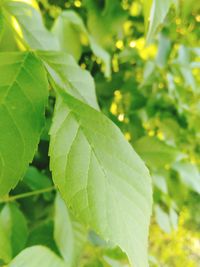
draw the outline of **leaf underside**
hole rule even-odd
[[[52,171],[54,182],[58,187],[64,200],[78,218],[98,232],[104,239],[109,240],[115,244],[120,246],[127,254],[131,262],[137,267],[145,267],[148,265],[147,260],[147,241],[152,199],[151,182],[148,171],[143,163],[123,136],[119,129],[107,118],[99,112],[69,95],[62,92],[62,98],[58,96],[51,133],[50,149],[49,153],[51,158],[50,167]]]

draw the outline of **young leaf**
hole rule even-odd
[[[81,69],[75,61],[72,56],[66,53],[50,52],[38,52],[38,54],[43,61],[47,69],[54,84],[58,87],[62,89],[79,99],[97,109],[98,109],[98,106],[96,98],[94,81],[92,77],[88,71]]]
[[[77,266],[77,263],[81,252],[83,248],[83,246],[87,239],[87,235],[86,231],[82,225],[77,222],[69,212],[65,203],[62,199],[60,195],[58,194],[55,201],[55,215],[54,238],[62,256],[69,267],[73,266]]]
[[[124,138],[119,129],[107,118],[99,112],[64,92],[60,92],[62,99],[58,96],[51,133],[50,150],[50,166],[53,174],[53,178],[68,206],[71,207],[76,217],[99,233],[104,239],[109,240],[116,245],[119,245],[127,254],[132,264],[137,267],[145,267],[148,265],[147,260],[147,248],[148,230],[151,212],[152,195],[151,186],[151,180],[147,169],[142,161],[134,151],[130,145]]]
[[[0,77],[0,130],[0,196],[7,194],[17,183],[23,176],[29,163],[32,161],[44,123],[44,117],[45,105],[47,101],[48,91],[48,86],[44,69],[40,61],[31,53],[0,53],[0,71],[2,74]]]
[[[162,1],[158,0],[153,0],[152,3],[149,20],[149,26],[146,39],[147,39],[147,43],[153,42],[152,41],[152,40],[157,29],[160,24],[163,23],[164,20],[169,10],[169,9],[174,1],[175,0],[166,0]],[[148,14],[149,4],[146,12],[146,16],[148,16]],[[144,0],[147,1],[149,0]],[[145,19],[147,19],[146,17]]]
[[[33,267],[39,267],[37,266],[46,267],[67,267],[63,261],[53,252],[49,249],[43,246],[32,246],[34,247],[27,248],[14,258],[8,266],[9,267],[26,267],[24,266]]]

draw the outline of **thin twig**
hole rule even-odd
[[[55,190],[55,186],[53,186],[43,189],[37,190],[32,192],[28,192],[12,196],[9,196],[1,200],[0,199],[0,203],[12,202],[13,201],[24,198],[30,197],[36,195],[37,195],[48,192]]]

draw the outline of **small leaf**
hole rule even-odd
[[[162,68],[166,66],[167,62],[171,49],[171,41],[162,34],[160,34],[159,37],[159,46],[158,53],[156,58],[156,62],[159,67]]]
[[[148,265],[147,260],[147,250],[148,230],[151,211],[152,196],[150,176],[144,164],[123,136],[119,129],[107,118],[99,112],[64,92],[60,92],[62,99],[58,96],[56,105],[52,128],[50,132],[51,136],[50,145],[50,167],[52,171],[54,182],[58,187],[62,196],[77,218],[96,231],[102,237],[121,247],[127,254],[132,264],[137,267],[145,267]]]
[[[86,45],[90,45],[93,53],[102,60],[103,64],[104,62],[105,69],[104,73],[106,77],[110,77],[111,73],[111,61],[109,53],[99,45],[95,39],[89,34],[81,18],[78,14],[73,11],[63,11],[57,19],[52,29],[52,31],[57,37],[60,42],[60,46],[62,51],[72,54],[78,61],[82,53],[82,48],[81,46],[83,42]]]
[[[50,180],[46,175],[42,173],[36,168],[32,166],[29,166],[29,167],[23,178],[23,182],[32,190],[38,190],[47,188],[51,186],[52,186],[52,184]]]
[[[82,47],[80,37],[81,39],[81,34],[79,20],[77,22],[73,20],[73,14],[75,14],[75,12],[71,11],[63,11],[59,16],[55,21],[55,22],[52,28],[52,33],[58,38],[60,45],[61,51],[66,52],[74,57],[77,61],[80,59],[82,52]],[[77,16],[79,19],[78,15]],[[76,20],[76,15],[75,18]]]
[[[156,220],[158,224],[163,231],[167,233],[170,233],[172,229],[171,226],[171,224],[169,214],[164,211],[160,206],[156,205],[155,210],[155,212]]]
[[[43,129],[45,116],[44,117],[45,105],[47,101],[48,87],[46,76],[44,69],[40,61],[31,53],[0,53],[0,72],[4,75],[0,75],[0,130],[0,196],[7,194],[11,189],[15,187],[17,183],[23,176],[29,164],[32,160],[37,147],[42,129]]]
[[[65,203],[62,199],[59,194],[58,194],[55,201],[55,217],[54,237],[59,250],[62,256],[69,267],[72,266],[77,266],[77,263],[80,256],[80,254],[83,248],[83,246],[87,239],[87,235],[86,231],[82,225],[77,222],[69,212]]]
[[[151,43],[155,33],[156,33],[157,30],[159,25],[162,24],[169,10],[169,9],[174,1],[175,0],[166,0],[162,1],[158,0],[153,0],[152,3],[150,14],[149,22],[149,26],[146,39],[147,41],[147,43]],[[148,13],[149,7],[149,3],[148,6],[146,9],[146,15],[144,16],[148,16],[149,12]],[[144,0],[147,1],[149,0]],[[147,18],[146,19],[147,21]]]
[[[67,267],[63,261],[55,254],[49,249],[43,246],[32,246],[34,247],[27,248],[14,258],[8,266],[9,267],[26,267],[24,266],[33,267],[39,267],[37,266],[46,267]]]
[[[176,64],[178,64],[178,70],[180,67],[180,71],[184,80],[186,85],[190,86],[195,92],[197,88],[197,85],[195,79],[193,75],[191,65],[190,67],[191,56],[189,48],[186,47],[182,45],[183,46],[180,46],[178,53],[178,58],[173,62]]]
[[[194,165],[190,163],[186,162],[177,162],[173,165],[173,169],[177,171],[181,179],[181,181],[191,189],[196,192],[200,194],[200,176],[198,168]]]

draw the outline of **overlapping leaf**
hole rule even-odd
[[[53,81],[56,86],[62,89],[79,99],[97,109],[98,109],[98,106],[96,98],[94,81],[91,75],[86,70],[82,70],[77,64],[71,55],[65,53],[59,52],[61,53],[53,52],[38,52],[38,55],[42,58],[49,73]]]
[[[147,246],[148,230],[151,211],[151,183],[149,174],[144,164],[125,139],[119,129],[107,118],[99,112],[64,92],[61,92],[62,98],[58,97],[54,116],[53,125],[51,130],[50,153],[51,160],[50,164],[53,175],[54,182],[58,187],[64,199],[69,207],[71,207],[74,213],[80,220],[94,229],[104,238],[121,247],[127,254],[132,264],[137,267],[145,267],[148,265],[147,260]]]
[[[48,88],[45,71],[41,63],[32,53],[4,53],[0,54],[0,73],[4,73],[0,77],[0,130],[0,194],[1,196],[8,193],[17,183],[22,177],[28,165],[32,160],[37,146],[44,123],[44,117],[45,105],[47,100]]]
[[[59,50],[59,45],[58,41],[45,27],[43,23],[42,17],[39,11],[36,7],[38,6],[30,3],[32,2],[26,2],[20,1],[5,1],[4,6],[3,4],[4,15],[6,15],[6,18],[10,23],[20,39],[24,41],[21,42],[25,42],[27,46],[33,49],[48,50]],[[17,20],[15,21],[10,17],[13,17]]]

